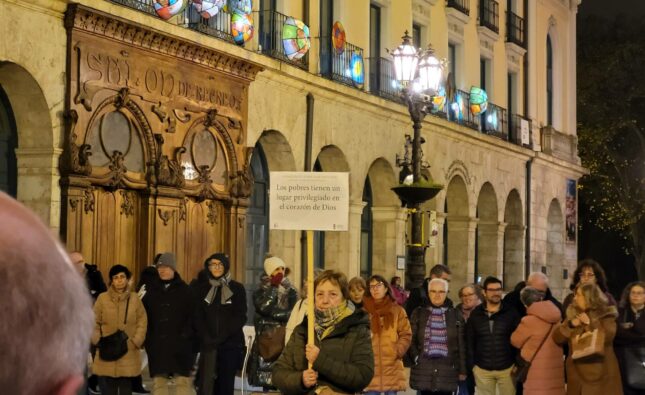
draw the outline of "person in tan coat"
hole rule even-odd
[[[406,353],[410,345],[412,336],[411,326],[405,311],[395,300],[388,282],[381,275],[373,275],[368,282],[368,295],[364,299],[363,307],[370,314],[370,324],[372,336],[371,340],[374,353],[374,376],[370,383],[365,390],[366,394],[377,394],[382,393],[391,394],[408,389],[403,363],[403,357]]]
[[[520,350],[522,358],[527,361],[532,361],[526,381],[523,386],[523,395],[565,395],[563,351],[561,346],[555,343],[552,337],[553,328],[560,323],[561,315],[559,308],[549,300],[545,300],[546,292],[530,287],[526,287],[520,293],[520,300],[527,309],[527,315],[523,317],[519,325],[511,336],[511,344]]]
[[[121,265],[114,265],[109,272],[109,286],[108,291],[100,294],[94,306],[95,320],[95,327],[91,340],[92,344],[97,345],[101,337],[111,335],[119,329],[123,330],[127,335],[128,352],[117,361],[107,361],[102,359],[100,350],[98,350],[92,367],[93,373],[99,376],[99,386],[103,395],[132,395],[131,378],[137,376],[141,373],[141,363],[140,350],[143,346],[147,328],[147,317],[145,309],[137,294],[130,291],[128,284],[131,276],[129,269]]]
[[[616,332],[616,322],[617,312],[615,306],[610,306],[606,297],[599,287],[595,284],[581,284],[576,288],[572,304],[567,308],[565,320],[554,330],[553,337],[557,344],[569,343],[569,355],[566,362],[567,379],[567,395],[623,395],[622,384],[617,359],[613,349],[613,342]],[[588,331],[598,329],[604,332],[604,356],[595,356],[574,360],[571,355],[574,351],[572,339],[584,331]]]

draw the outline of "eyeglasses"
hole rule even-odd
[[[224,268],[224,264],[219,262],[217,263],[211,263],[207,266],[210,268]]]
[[[378,289],[384,287],[384,284],[381,282],[379,282],[375,284],[370,284],[369,287],[371,289]]]
[[[503,288],[487,288],[486,291],[489,292],[502,292]]]

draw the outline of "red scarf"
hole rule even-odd
[[[394,307],[395,301],[390,296],[386,295],[384,298],[378,301],[371,297],[365,297],[363,300],[364,304],[363,305],[364,309],[370,314],[370,324],[372,332],[380,335],[382,328],[389,328],[393,326],[395,321]]]

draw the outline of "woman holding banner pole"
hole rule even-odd
[[[361,309],[356,309],[350,300],[346,275],[328,269],[317,277],[314,283],[314,324],[310,329],[307,320],[295,329],[292,336],[273,369],[273,383],[284,394],[330,394],[334,393],[349,394],[362,391],[370,382],[374,373],[374,360],[370,335],[369,320],[366,312]],[[313,336],[313,344],[307,343]]]

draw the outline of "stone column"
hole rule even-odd
[[[479,222],[477,227],[478,231],[478,274],[484,278],[490,275],[497,277],[502,280],[504,271],[503,265],[504,243],[504,230],[507,223],[491,222]]]
[[[60,229],[61,191],[59,184],[60,175],[58,169],[60,155],[63,153],[61,148],[18,148],[16,151],[18,176],[17,181],[17,199],[35,212],[44,222],[50,228],[58,234]]]
[[[475,218],[460,216],[456,216],[448,214],[447,218],[448,230],[448,238],[447,242],[448,252],[448,262],[445,263],[450,267],[452,274],[452,285],[450,295],[452,298],[456,297],[458,288],[465,283],[472,282],[474,278],[474,260],[476,229],[478,220]]]
[[[372,232],[373,237],[372,244],[372,269],[373,273],[382,275],[387,279],[395,275],[404,278],[405,274],[405,270],[397,270],[397,256],[405,256],[405,240],[404,236],[405,228],[406,210],[396,206],[392,207],[372,207],[372,217],[373,221]]]

